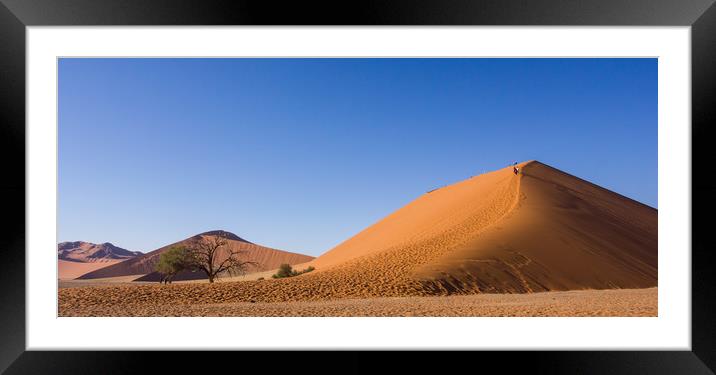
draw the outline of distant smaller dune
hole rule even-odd
[[[134,281],[161,281],[161,275],[154,270],[161,254],[174,246],[186,245],[198,237],[211,237],[220,236],[228,240],[228,248],[220,248],[215,262],[220,262],[228,257],[229,249],[242,252],[243,260],[257,262],[257,266],[250,267],[246,272],[258,272],[276,269],[283,263],[294,265],[311,261],[314,257],[271,248],[252,243],[230,232],[219,230],[215,230],[198,234],[183,240],[173,243],[123,262],[89,272],[77,277],[81,279],[88,279],[107,278],[132,275],[143,275]],[[200,271],[185,271],[176,275],[174,281],[206,279],[206,275]],[[230,275],[220,275],[225,277]]]

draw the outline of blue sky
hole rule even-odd
[[[130,250],[149,251],[207,230],[224,229],[262,245],[314,255],[322,253],[429,190],[519,161],[535,159],[657,208],[657,59],[60,59],[59,66],[59,241],[110,242]]]

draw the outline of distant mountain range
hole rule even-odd
[[[89,272],[141,255],[143,253],[136,251],[130,251],[116,246],[110,243],[97,244],[81,241],[74,241],[72,242],[63,242],[58,245],[58,278],[61,280],[73,279]]]
[[[90,262],[101,262],[111,260],[125,260],[144,254],[138,251],[130,251],[116,246],[108,242],[100,244],[96,244],[82,241],[76,241],[72,242],[63,242],[58,245],[58,258],[63,260],[87,263]]]

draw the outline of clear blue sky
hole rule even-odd
[[[60,59],[59,66],[59,241],[109,242],[131,250],[148,251],[206,230],[225,229],[258,244],[315,255],[322,253],[429,190],[519,161],[535,159],[657,208],[657,59]]]

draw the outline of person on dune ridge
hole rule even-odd
[[[519,169],[517,165],[517,162],[514,162],[513,165],[513,172],[516,176],[519,172]]]

